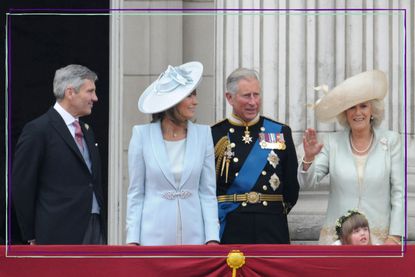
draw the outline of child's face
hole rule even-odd
[[[352,234],[350,234],[349,240],[351,245],[368,245],[370,240],[370,236],[369,229],[368,227],[359,227],[353,230]]]

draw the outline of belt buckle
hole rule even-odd
[[[246,194],[247,200],[248,203],[252,204],[259,203],[260,201],[260,193],[254,192],[250,192]]]

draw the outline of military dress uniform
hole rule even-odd
[[[217,183],[217,192],[221,225],[221,243],[236,244],[242,243],[273,244],[290,244],[287,215],[298,199],[299,185],[297,179],[297,169],[298,165],[296,153],[291,134],[291,129],[287,126],[259,115],[249,123],[242,122],[236,115],[232,116],[212,126],[212,135],[214,140]]]

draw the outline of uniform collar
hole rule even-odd
[[[243,121],[240,117],[233,113],[232,113],[228,119],[231,124],[238,126],[250,126],[254,125],[259,122],[260,117],[259,114],[252,120],[248,122]]]

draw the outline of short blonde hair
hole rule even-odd
[[[370,122],[372,126],[373,127],[377,127],[380,125],[384,118],[384,101],[382,100],[374,99],[367,102],[371,104],[372,111],[372,115],[373,119],[372,118]],[[346,110],[342,112],[336,117],[339,124],[343,126],[343,127],[350,128],[350,126],[347,120],[346,111]]]

